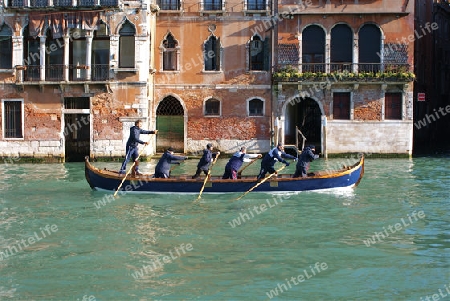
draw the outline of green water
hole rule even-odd
[[[365,175],[358,188],[321,192],[306,192],[276,196],[252,192],[241,200],[232,202],[241,194],[204,195],[200,202],[194,202],[195,195],[158,194],[124,195],[115,201],[97,209],[94,203],[106,196],[104,192],[91,191],[84,177],[83,163],[61,164],[0,164],[0,252],[6,252],[10,256],[0,260],[0,300],[270,300],[269,295],[278,300],[425,300],[435,298],[450,300],[450,244],[449,157],[406,159],[372,159],[366,159]],[[312,163],[312,170],[347,164],[343,159],[321,160]],[[197,160],[191,160],[176,168],[173,172],[193,174]],[[221,174],[227,160],[219,160],[212,174]],[[117,169],[121,163],[94,163],[97,167]],[[152,171],[156,162],[141,163],[141,171]],[[255,174],[259,167],[254,164],[245,171]],[[261,204],[266,204],[266,211],[260,211]],[[295,169],[293,163],[287,172]],[[375,243],[367,246],[368,239]]]

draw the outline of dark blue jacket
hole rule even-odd
[[[295,159],[296,157],[293,156],[281,151],[276,147],[270,151],[266,154],[261,163],[261,166],[269,166],[273,168],[276,162],[278,161],[285,164],[288,162],[281,158]]]
[[[319,156],[314,154],[310,147],[305,147],[301,153],[297,164],[299,166],[308,166],[308,164],[319,157]]]
[[[129,146],[134,147],[138,146],[138,143],[142,144],[146,143],[144,141],[140,140],[140,134],[153,134],[156,132],[152,131],[149,131],[141,129],[137,126],[135,125],[130,128],[130,135],[126,145],[128,150]]]
[[[239,151],[234,154],[233,155],[229,160],[225,167],[225,170],[233,170],[238,171],[241,167],[243,163],[245,154]]]
[[[168,178],[170,171],[170,164],[175,163],[177,162],[172,162],[172,161],[185,160],[186,158],[187,157],[180,156],[176,156],[172,154],[168,151],[166,151],[162,156],[158,163],[157,164],[155,170],[155,174],[165,174]]]
[[[203,151],[203,155],[200,160],[197,166],[197,168],[201,169],[202,170],[208,171],[209,167],[212,162],[212,159],[217,155],[216,153],[212,153],[211,150],[207,149],[204,149]]]

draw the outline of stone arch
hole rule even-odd
[[[156,125],[158,132],[156,144],[156,148],[157,152],[161,152],[171,146],[175,148],[178,151],[184,152],[186,144],[185,140],[187,128],[186,126],[187,122],[187,112],[185,104],[177,95],[168,94],[161,98],[161,99],[155,107]]]

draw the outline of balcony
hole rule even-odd
[[[335,63],[327,64],[320,63],[316,64],[301,64],[296,67],[289,65],[278,65],[273,75],[273,80],[283,82],[303,82],[325,81],[350,82],[354,81],[361,82],[384,82],[388,81],[403,82],[409,82],[414,80],[415,76],[411,71],[410,65],[406,64],[376,64],[362,63],[358,64],[348,63]]]
[[[45,79],[41,81],[41,66],[37,65],[16,66],[16,82],[21,83],[26,82],[31,83],[54,82],[102,82],[110,80],[110,66],[107,64],[96,64],[91,66],[79,65],[53,65],[44,67]],[[67,74],[65,72],[68,68],[68,78],[66,78]]]
[[[69,7],[73,8],[80,7],[93,7],[97,6],[106,7],[118,7],[118,0],[74,0],[76,1],[68,0],[8,0],[6,8],[41,8],[58,7],[62,8]]]

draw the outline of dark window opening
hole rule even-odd
[[[380,30],[376,25],[370,24],[365,24],[360,30],[358,36],[359,36],[359,40],[358,44],[359,48],[359,71],[370,72],[378,72],[380,69],[380,63],[381,59],[379,54],[381,50],[381,34]]]
[[[133,25],[127,20],[122,27],[119,32],[120,37],[119,40],[119,67],[124,68],[135,68],[135,29]]]
[[[303,72],[325,72],[325,32],[321,27],[314,25],[308,27],[303,31],[302,38],[303,36],[302,49],[303,53],[302,54],[303,58],[302,67]]]
[[[171,34],[168,34],[167,38],[163,41],[164,50],[163,51],[163,70],[174,71],[172,70],[177,70],[177,50],[176,48],[178,44],[177,42]]]
[[[4,24],[0,27],[0,69],[11,69],[12,67],[12,32],[10,28]]]
[[[4,131],[5,129],[4,136],[6,138],[23,138],[22,125],[22,101],[4,101],[4,111],[3,115],[4,121]]]
[[[263,116],[264,114],[264,110],[263,112],[264,107],[264,103],[262,100],[258,99],[253,99],[249,101],[249,116]]]
[[[250,54],[250,70],[266,70],[264,69],[265,49],[265,43],[261,40],[259,36],[254,36],[250,43],[249,56]]]
[[[205,115],[208,116],[219,116],[220,114],[220,101],[215,99],[210,99],[205,102]]]
[[[217,11],[222,10],[222,1],[220,0],[204,0],[204,10],[207,11],[211,10],[213,11]]]
[[[217,38],[213,36],[211,36],[205,44],[204,46],[205,52],[204,54],[205,58],[205,70],[208,71],[220,71],[220,38]]]
[[[247,10],[265,10],[266,8],[265,0],[247,0]]]
[[[346,70],[350,72],[352,71],[351,66],[353,58],[353,35],[351,29],[347,25],[341,24],[337,24],[331,31],[331,47],[330,51],[331,63],[331,71],[342,71]]]
[[[180,10],[180,1],[178,0],[159,0],[159,6],[161,10]]]
[[[341,93],[333,93],[333,119],[338,119],[349,120],[350,118],[350,93],[348,92],[345,92]]]

